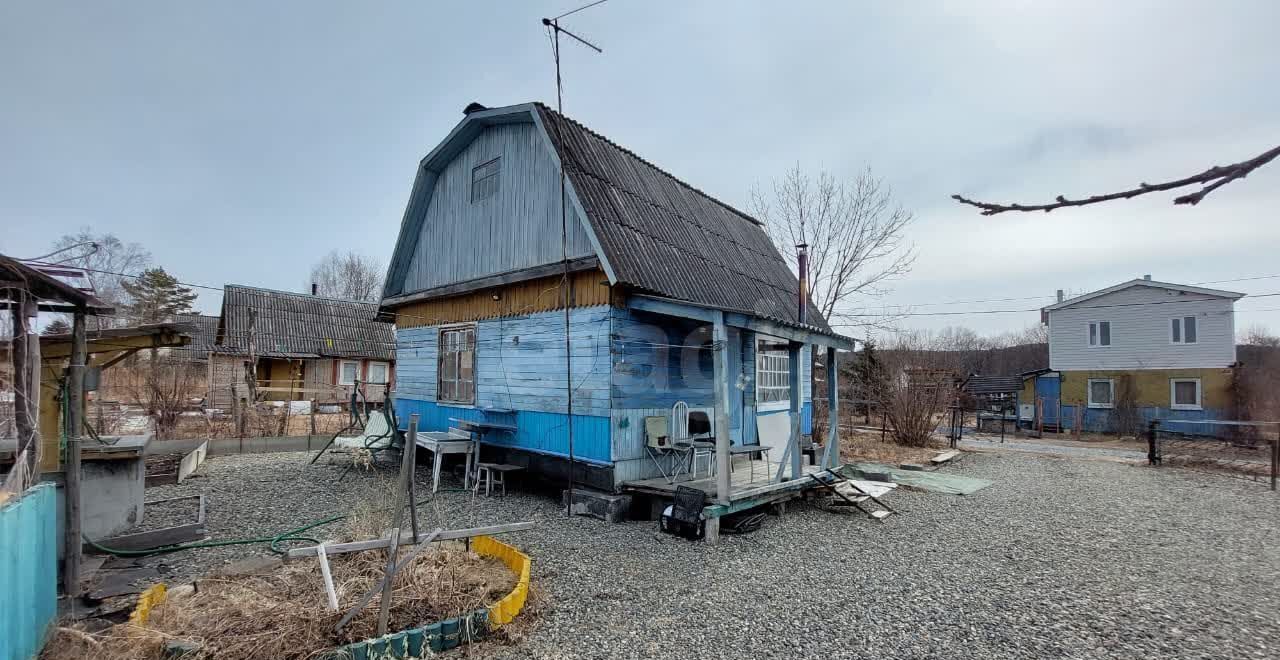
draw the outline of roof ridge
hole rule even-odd
[[[683,187],[723,207],[727,210],[761,227],[765,226],[763,222],[748,214],[692,185],[626,147],[615,142],[606,136],[594,130],[582,123],[552,108],[540,101],[534,101],[533,104],[577,126],[581,129],[668,177]]]
[[[281,290],[247,285],[233,284],[225,284],[223,289],[235,288],[253,291],[257,291],[295,296],[305,298],[311,300],[317,300],[338,302],[378,307],[381,303],[315,295],[299,292]]]

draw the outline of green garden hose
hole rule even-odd
[[[290,542],[310,542],[318,545],[322,541],[308,536],[301,536],[304,532],[348,518],[347,514],[339,514],[279,533],[275,536],[198,542],[164,546],[142,550],[128,550],[112,548],[102,545],[82,535],[85,543],[99,552],[120,557],[143,557],[176,552],[194,549],[267,543],[272,552],[284,556],[288,551],[281,548],[280,544]],[[423,500],[417,505],[425,505],[430,500]]]

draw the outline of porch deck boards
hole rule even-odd
[[[668,497],[673,496],[678,486],[696,488],[707,493],[709,501],[714,501],[717,495],[716,477],[700,474],[695,478],[690,475],[682,475],[673,482],[661,476],[642,480],[627,481],[622,484],[622,490],[627,491]],[[733,463],[730,480],[730,499],[740,499],[739,495],[770,485],[773,477],[777,472],[779,463],[774,461],[741,459]],[[822,468],[812,465],[805,465],[801,467],[805,475],[820,472]],[[783,484],[776,484],[781,491],[788,488]],[[750,463],[754,463],[754,479],[753,477]],[[792,484],[792,490],[803,486]],[[789,466],[784,477],[790,474]]]

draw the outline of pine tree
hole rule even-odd
[[[183,286],[162,268],[147,269],[133,281],[125,280],[122,284],[132,301],[126,307],[131,317],[131,322],[137,324],[157,323],[171,320],[177,314],[191,313],[196,294],[188,287]]]
[[[63,318],[56,318],[49,323],[42,331],[42,335],[53,335],[70,334],[72,331],[72,326]]]

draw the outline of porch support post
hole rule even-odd
[[[821,466],[825,469],[831,469],[839,465],[839,423],[838,350],[832,347],[826,347],[826,370],[828,405],[828,415],[829,437],[824,450]]]
[[[719,504],[728,505],[730,500],[731,470],[729,424],[729,391],[728,354],[729,348],[726,325],[723,312],[713,311],[713,364],[716,461],[716,499]]]
[[[791,479],[802,479],[802,454],[799,448],[801,429],[802,401],[801,356],[802,342],[791,341],[788,346],[789,356],[789,379],[791,428],[788,451],[790,452],[791,470]]]

